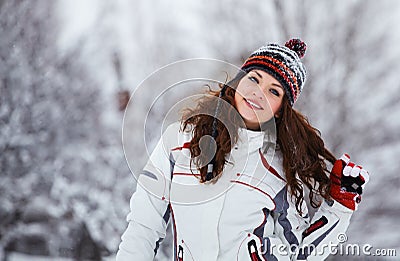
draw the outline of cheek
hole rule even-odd
[[[262,104],[265,109],[262,113],[258,113],[258,117],[259,116],[261,121],[266,121],[271,119],[279,110],[281,105],[281,101],[271,100],[268,102],[266,102]]]
[[[271,105],[272,113],[275,114],[279,111],[280,105],[279,103],[274,103],[276,104]]]
[[[235,91],[234,101],[234,105],[236,109],[238,109],[238,105],[239,105],[241,100],[243,100],[243,98],[236,92]]]
[[[280,109],[282,104],[282,100],[277,101],[271,102],[271,106],[272,114],[274,115],[278,113]]]

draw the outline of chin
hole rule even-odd
[[[260,124],[258,120],[253,118],[244,118],[243,116],[243,119],[246,125],[250,125],[253,126],[258,125]]]

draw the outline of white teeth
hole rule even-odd
[[[246,100],[249,104],[256,108],[261,109],[263,109],[261,107],[254,103],[249,100]]]

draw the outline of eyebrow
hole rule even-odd
[[[284,90],[282,86],[278,84],[274,83],[272,83],[272,85],[280,88],[283,90]],[[262,79],[261,73],[260,75],[257,71],[254,71],[258,76]]]
[[[257,71],[254,71],[258,76],[262,79],[261,73],[260,75]]]

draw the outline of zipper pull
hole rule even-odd
[[[180,244],[179,246],[178,255],[178,261],[183,261],[183,248]]]
[[[248,250],[250,255],[251,261],[262,261],[258,254],[258,253],[254,239],[252,240],[248,243]]]

